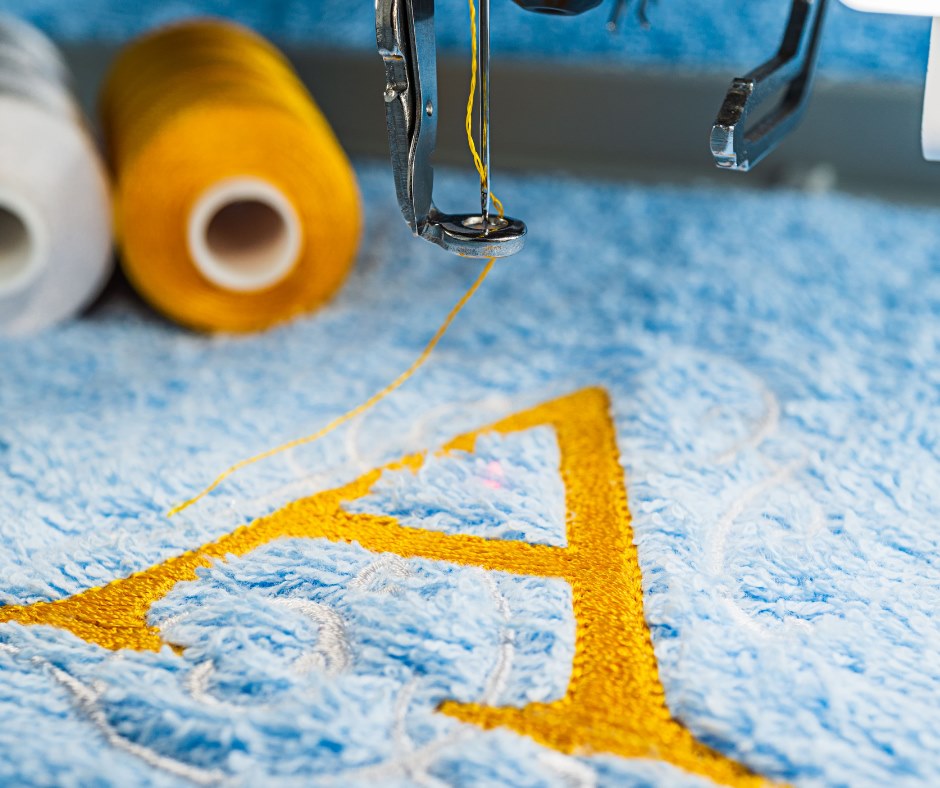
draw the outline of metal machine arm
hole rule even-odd
[[[386,70],[385,105],[394,181],[401,212],[414,233],[458,255],[470,257],[504,257],[521,250],[527,230],[523,221],[490,214],[489,141],[489,0],[480,0],[479,42],[481,95],[481,206],[479,214],[445,214],[433,202],[433,170],[431,162],[436,146],[437,119],[436,44],[434,30],[434,0],[376,0],[376,39]],[[718,167],[746,172],[769,154],[800,121],[811,91],[827,0],[793,0],[783,40],[775,56],[742,78],[734,79],[710,133],[710,146]],[[598,6],[603,0],[514,0],[523,9],[547,14],[576,15]],[[629,0],[616,0],[609,27],[616,28],[616,19]],[[755,122],[753,117],[762,105],[780,97],[778,102]],[[640,19],[645,20],[645,0],[639,6]]]
[[[772,151],[797,124],[805,110],[812,86],[821,32],[825,15],[827,0],[793,0],[790,14],[783,40],[776,55],[744,77],[734,79],[713,126],[710,137],[711,151],[719,168],[746,172]],[[765,101],[782,91],[783,95],[776,107],[749,128],[745,127],[748,119]]]
[[[436,144],[437,119],[436,46],[434,31],[434,0],[376,0],[376,33],[378,48],[386,69],[385,105],[393,172],[398,200],[404,218],[414,233],[458,255],[481,258],[509,256],[522,248],[526,233],[525,223],[515,219],[488,215],[485,204],[479,214],[444,214],[433,203],[433,169],[431,160]],[[488,173],[484,183],[487,190],[489,180]]]

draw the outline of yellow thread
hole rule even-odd
[[[561,700],[504,708],[448,701],[441,705],[441,712],[487,729],[503,725],[561,752],[659,759],[722,784],[748,787],[769,784],[750,770],[700,743],[669,712],[643,610],[642,578],[635,548],[617,443],[606,394],[601,389],[588,389],[515,415],[484,429],[454,438],[442,451],[473,452],[478,436],[486,432],[512,433],[544,425],[554,427],[560,451],[560,471],[566,491],[567,547],[562,548],[403,527],[393,517],[347,513],[342,505],[367,495],[384,473],[395,470],[419,471],[426,456],[414,455],[368,473],[347,485],[302,499],[206,545],[131,576],[60,601],[0,608],[0,620],[32,625],[45,624],[67,629],[82,639],[110,649],[158,650],[164,643],[158,629],[147,624],[147,611],[179,582],[197,579],[197,569],[247,553],[278,538],[320,538],[335,542],[358,543],[367,550],[475,566],[522,575],[563,578],[571,585],[576,628],[575,652],[568,689]]]
[[[262,328],[315,308],[333,295],[345,279],[353,261],[361,232],[362,213],[354,172],[330,126],[280,52],[249,30],[221,21],[205,20],[170,26],[132,44],[120,54],[107,79],[101,102],[102,120],[115,179],[115,223],[125,271],[137,290],[162,313],[186,325],[205,330],[248,331]],[[196,264],[188,227],[211,190],[234,180],[258,182],[278,193],[294,211],[302,235],[298,252],[293,255],[282,225],[259,221],[236,222],[224,253],[232,268],[243,273],[251,254],[282,256],[287,267],[272,281],[240,290],[214,283]],[[245,243],[244,233],[256,233],[252,242]],[[259,218],[275,218],[272,211]]]
[[[490,258],[476,280],[450,311],[422,352],[412,364],[392,382],[364,402],[330,422],[315,433],[293,440],[236,463],[221,474],[197,495],[179,504],[167,513],[171,517],[194,504],[212,492],[227,478],[245,467],[263,460],[282,452],[317,441],[341,426],[369,409],[400,387],[418,371],[425,363],[454,320],[483,283],[495,262],[495,258]]]
[[[476,91],[478,63],[478,50],[476,16],[476,9],[474,0],[468,0],[470,17],[471,39],[471,75],[470,88],[466,111],[465,126],[468,143],[475,166],[482,184],[486,179],[486,174],[481,160],[475,145],[472,132],[472,122],[473,108]],[[491,190],[490,197],[498,212],[499,217],[503,218],[505,214],[502,203]],[[482,135],[488,135],[489,130],[481,118]]]
[[[243,468],[285,451],[317,441],[369,409],[400,387],[423,366],[451,324],[486,278],[496,259],[490,257],[478,278],[452,309],[425,348],[413,364],[394,381],[358,406],[335,419],[313,434],[293,440],[232,465],[196,495],[169,510],[168,517],[176,515],[210,494],[226,479]],[[475,9],[473,0],[469,0],[470,5],[472,65],[470,96],[467,107],[466,124],[468,141],[481,181],[485,176],[482,164],[476,150],[471,133],[472,110],[476,84],[477,52]],[[501,218],[505,215],[502,204],[495,196],[491,195]]]

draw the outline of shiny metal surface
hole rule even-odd
[[[607,31],[611,33],[616,33],[620,28],[620,23],[621,17],[626,8],[630,0],[614,0],[614,2],[606,26]],[[636,7],[636,18],[642,28],[646,30],[650,29],[651,25],[648,13],[648,8],[649,0],[638,0]]]
[[[427,226],[421,236],[460,256],[478,258],[503,257],[514,254],[523,248],[527,229],[524,223],[516,219],[491,217],[486,221],[483,216],[470,214],[455,215],[437,214]]]
[[[501,257],[513,254],[521,249],[525,235],[525,226],[520,220],[508,219],[506,226],[495,227],[482,216],[444,214],[433,203],[433,170],[431,159],[436,146],[437,126],[437,79],[433,0],[376,0],[376,40],[385,68],[386,84],[384,96],[390,153],[397,197],[402,214],[414,233],[458,255],[469,257]],[[487,162],[485,184],[481,184],[481,198],[489,205],[488,130],[481,142]],[[481,43],[484,26],[486,39],[486,99],[489,95],[488,72],[488,12],[485,18],[481,15]],[[479,226],[473,226],[472,218],[479,219]]]
[[[594,8],[601,4],[604,0],[514,0],[522,9],[538,13],[568,16],[578,15]]]
[[[792,0],[791,10],[782,42],[775,56],[742,78],[736,78],[728,91],[711,131],[710,146],[716,164],[719,168],[747,172],[772,151],[797,125],[805,109],[812,88],[820,37],[828,0]],[[782,97],[770,111],[749,125],[749,120],[768,99],[774,99],[782,90]]]
[[[479,0],[479,60],[480,82],[480,149],[483,172],[481,179],[481,213],[484,223],[488,223],[491,205],[490,194],[490,96],[489,88],[490,80],[490,47],[489,22],[490,0]]]

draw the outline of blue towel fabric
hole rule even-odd
[[[492,0],[492,43],[495,57],[509,55],[665,68],[710,68],[742,74],[767,59],[779,44],[789,9],[789,0],[716,0],[706,3],[689,0],[660,0],[648,4],[652,30],[641,30],[632,13],[626,14],[619,32],[612,35],[604,29],[612,2],[579,17],[564,19],[524,12],[509,0]],[[195,15],[213,14],[239,20],[280,41],[367,50],[375,48],[373,3],[362,0],[180,0],[150,4],[120,0],[6,0],[5,9],[28,18],[55,36],[70,39],[123,39],[157,25]],[[821,74],[833,79],[878,80],[920,83],[924,77],[928,44],[929,19],[853,12],[836,0],[830,0],[831,11],[821,53]],[[435,21],[441,49],[467,51],[469,36],[467,0],[438,0]]]
[[[500,179],[500,194],[513,213],[531,222],[527,250],[500,264],[422,372],[390,400],[330,438],[245,470],[207,499],[170,521],[163,514],[235,460],[310,431],[367,397],[409,364],[480,267],[411,238],[398,213],[386,164],[362,164],[367,230],[357,269],[337,300],[316,315],[252,337],[201,337],[165,323],[130,298],[113,296],[90,315],[33,339],[0,344],[0,604],[54,600],[132,573],[230,532],[238,525],[391,460],[588,385],[609,391],[644,579],[644,604],[670,709],[698,738],[771,779],[820,786],[922,785],[940,780],[940,597],[936,562],[940,511],[940,217],[936,211],[843,196],[705,188],[606,186],[549,177]],[[275,541],[241,558],[213,565],[154,605],[148,620],[186,651],[109,652],[55,628],[0,624],[0,784],[37,785],[340,784],[707,785],[659,761],[564,755],[502,728],[487,732],[434,711],[444,697],[515,705],[561,697],[570,674],[575,630],[570,587],[561,580],[512,576],[461,565],[369,553],[359,545],[300,539]],[[415,528],[564,545],[564,489],[558,474],[559,448],[552,429],[540,428],[481,440],[475,452],[437,457],[419,474],[391,472],[354,510],[393,515]],[[470,175],[439,172],[439,204],[457,209],[477,193]]]

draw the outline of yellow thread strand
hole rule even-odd
[[[476,8],[474,0],[468,0],[470,17],[471,39],[471,73],[470,88],[466,111],[465,126],[469,148],[482,185],[486,177],[482,162],[475,145],[472,130],[472,120],[477,81],[478,57],[477,29],[476,20]],[[497,209],[499,217],[503,218],[505,214],[502,203],[491,190],[490,197]],[[484,135],[488,134],[488,130],[481,117],[482,131]]]
[[[423,366],[454,320],[485,280],[495,262],[495,258],[490,258],[477,279],[452,309],[427,345],[412,365],[387,386],[358,406],[333,420],[320,430],[310,435],[293,440],[232,465],[196,495],[172,508],[168,513],[168,518],[178,514],[210,494],[231,475],[248,466],[285,451],[317,441],[369,409],[400,387]],[[474,0],[469,0],[471,32],[471,58],[472,62],[470,92],[467,108],[466,124],[468,144],[481,180],[485,177],[482,163],[475,147],[471,132],[473,101],[476,89],[477,53],[476,24],[476,11]],[[498,210],[501,219],[504,215],[503,204],[491,192],[491,197]]]
[[[198,570],[282,538],[321,539],[337,543],[356,543],[369,552],[422,558],[525,576],[561,578],[570,584],[575,622],[575,650],[568,687],[560,699],[507,708],[446,700],[438,711],[483,728],[506,727],[561,752],[586,755],[607,753],[621,757],[657,759],[724,785],[752,788],[769,783],[745,767],[697,741],[668,708],[649,631],[644,620],[642,577],[632,530],[619,451],[606,393],[599,389],[587,389],[514,415],[483,429],[454,438],[441,452],[474,452],[478,436],[487,433],[509,434],[544,426],[553,428],[559,447],[559,471],[565,490],[567,546],[560,547],[401,526],[396,517],[348,512],[345,504],[367,497],[386,472],[419,472],[427,455],[412,455],[367,473],[344,486],[301,499],[197,549],[179,555],[136,574],[59,601],[0,608],[0,622],[55,626],[109,649],[159,650],[166,643],[159,629],[148,624],[148,610],[181,582],[197,579]],[[179,653],[186,645],[174,644]]]
[[[169,517],[176,515],[208,495],[230,476],[248,466],[285,451],[317,441],[369,409],[407,382],[426,362],[455,319],[483,283],[495,263],[495,258],[490,258],[476,280],[450,311],[431,339],[417,358],[409,367],[387,386],[353,409],[338,417],[316,432],[300,438],[295,439],[235,464],[222,473],[210,484],[195,496],[179,504],[168,512]]]

